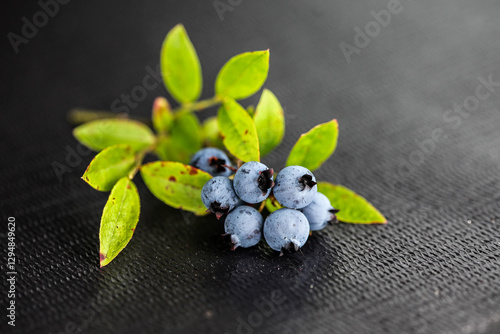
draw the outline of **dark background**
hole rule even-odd
[[[355,25],[362,28],[373,19],[369,11],[387,9],[387,1],[243,1],[219,17],[211,1],[72,1],[59,7],[59,12],[15,53],[6,36],[10,31],[20,35],[24,16],[30,20],[41,8],[34,0],[2,10],[2,33],[0,123],[2,243],[2,270],[5,274],[7,216],[16,217],[17,316],[15,329],[6,326],[7,284],[3,278],[1,331],[24,333],[238,333],[286,333],[500,333],[500,190],[499,87],[468,116],[445,121],[446,110],[474,95],[481,76],[500,83],[499,1],[441,0],[401,0],[402,11],[347,63],[339,45],[342,41],[354,45]],[[142,205],[140,221],[131,243],[109,266],[99,270],[98,244],[99,219],[108,194],[95,191],[80,179],[94,153],[67,160],[68,152],[79,148],[65,119],[68,109],[75,107],[109,110],[114,99],[131,92],[158,63],[160,47],[167,32],[176,24],[183,22],[200,57],[204,79],[203,98],[210,98],[218,69],[233,55],[246,51],[271,49],[270,72],[265,86],[276,94],[286,111],[287,131],[283,144],[263,162],[279,170],[297,137],[317,124],[337,117],[340,124],[339,146],[334,156],[315,175],[320,179],[346,185],[367,197],[390,221],[385,227],[339,224],[313,235],[300,253],[281,257],[263,246],[231,252],[219,236],[223,226],[212,217],[199,218],[171,209],[153,197],[137,176]],[[167,93],[161,84],[129,112],[133,116],[149,117],[153,98]],[[438,127],[445,136],[440,142],[419,148]],[[63,164],[70,170],[58,178],[52,164]],[[257,103],[258,94],[242,104]]]

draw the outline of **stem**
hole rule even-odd
[[[157,142],[155,142],[155,143],[141,151],[136,155],[136,161],[133,170],[129,173],[128,177],[131,181],[133,179],[140,168],[145,157],[147,153],[151,152],[156,148],[157,144]]]
[[[71,125],[75,126],[92,121],[96,120],[107,119],[119,118],[124,119],[134,119],[149,125],[151,124],[151,120],[149,118],[133,117],[126,113],[117,113],[106,111],[86,109],[71,109],[67,115],[67,120]]]
[[[238,171],[237,170],[237,169],[231,166],[227,165],[223,164],[225,165],[221,165],[221,166],[229,169],[234,172]]]
[[[139,117],[132,117],[126,113],[117,113],[106,111],[86,109],[71,109],[67,115],[67,120],[71,125],[76,126],[95,120],[116,118],[133,119],[145,123],[151,127],[152,123],[149,118]],[[220,104],[222,101],[221,97],[215,96],[211,98],[192,103],[186,103],[174,109],[173,112],[188,111],[201,111],[207,108]]]
[[[262,201],[260,206],[258,210],[260,212],[262,212],[265,206],[265,204],[266,200],[265,200],[263,201]]]
[[[178,107],[173,110],[175,112],[188,110],[189,111],[200,111],[207,108],[220,104],[222,101],[221,97],[216,96],[212,97],[212,98],[192,103],[187,103],[182,105]]]

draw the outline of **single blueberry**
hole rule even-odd
[[[280,171],[280,172],[276,178],[275,185],[273,189],[273,194],[280,204],[286,207],[297,209],[303,208],[311,203],[317,191],[316,179],[312,173],[307,168],[300,166],[289,166]]]
[[[193,156],[190,162],[190,165],[197,168],[202,170],[214,176],[230,176],[232,173],[232,168],[231,163],[228,157],[222,150],[215,148],[208,147],[200,150]]]
[[[245,202],[255,204],[263,201],[268,197],[274,184],[273,179],[273,169],[270,169],[265,165],[259,162],[251,161],[242,165],[235,174],[234,179],[234,188],[238,196]]]
[[[295,251],[299,250],[305,243],[309,237],[310,229],[309,223],[304,214],[296,210],[286,208],[282,208],[270,214],[265,221],[264,226],[264,237],[269,246],[276,251],[281,251],[281,256],[284,250]]]
[[[226,235],[230,235],[232,246],[231,250],[235,250],[238,247],[248,248],[257,244],[261,240],[262,232],[263,218],[259,211],[252,207],[247,206],[239,206],[227,215],[224,225]]]
[[[315,231],[323,229],[327,224],[331,222],[336,221],[336,215],[335,215],[338,211],[331,204],[328,198],[324,194],[317,192],[312,202],[307,206],[299,210],[306,216],[309,222],[311,231]]]
[[[240,200],[235,193],[232,180],[226,177],[221,176],[217,176],[206,182],[201,191],[201,197],[203,204],[208,208],[207,212],[215,213],[217,219],[219,219],[240,204]]]

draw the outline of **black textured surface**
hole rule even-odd
[[[1,332],[36,333],[237,333],[241,319],[253,323],[252,333],[500,333],[500,190],[499,86],[466,118],[443,119],[447,109],[475,94],[479,76],[500,82],[499,1],[431,0],[401,0],[402,9],[348,64],[338,45],[342,42],[353,44],[354,26],[362,27],[373,19],[369,11],[387,8],[387,1],[274,1],[243,1],[220,20],[211,1],[73,1],[61,7],[59,12],[15,55],[6,37],[2,45],[1,143],[2,270],[5,274],[6,217],[15,216],[18,266],[16,329],[6,326],[6,280],[2,285]],[[271,48],[270,74],[265,86],[275,93],[285,108],[287,120],[286,141],[265,162],[279,171],[296,137],[318,123],[338,117],[341,133],[337,152],[316,174],[317,178],[343,184],[368,197],[389,219],[387,226],[360,226],[340,224],[313,235],[300,254],[279,257],[262,246],[231,252],[219,237],[222,227],[213,217],[195,218],[167,207],[153,197],[137,177],[143,210],[134,238],[118,258],[102,270],[98,268],[98,232],[100,215],[108,194],[96,192],[79,179],[93,154],[80,154],[81,161],[65,162],[68,150],[78,149],[64,116],[71,107],[106,109],[122,94],[129,94],[157,63],[161,43],[168,30],[179,22],[184,23],[200,56],[205,82],[203,97],[209,97],[217,71],[229,57],[240,52]],[[3,11],[3,35],[21,30],[23,15],[29,18],[41,8],[35,2]],[[447,137],[429,153],[414,153],[435,128],[441,128]],[[147,118],[154,97],[167,94],[161,84],[129,113]],[[51,163],[67,164],[71,170],[58,179]],[[422,160],[409,171],[397,167],[409,158]],[[276,302],[272,308],[258,310],[262,300]],[[257,102],[257,96],[244,103]]]

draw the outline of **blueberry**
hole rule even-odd
[[[299,166],[290,166],[283,169],[276,178],[276,183],[273,189],[273,194],[280,204],[287,207],[297,209],[303,208],[311,203],[317,191],[316,179],[312,173],[306,168]]]
[[[276,251],[281,251],[281,255],[284,250],[296,251],[305,244],[308,238],[310,231],[309,223],[304,214],[297,210],[282,208],[270,214],[265,221],[264,226],[264,237],[269,246]]]
[[[231,163],[228,157],[222,150],[215,148],[210,147],[199,150],[193,157],[190,162],[190,165],[197,168],[202,170],[214,176],[230,176],[232,173],[232,168]]]
[[[263,217],[258,210],[248,206],[239,206],[227,215],[224,226],[226,235],[230,235],[233,250],[239,247],[247,248],[256,245],[261,240],[262,234]]]
[[[209,180],[202,188],[201,197],[202,201],[207,208],[209,212],[215,213],[218,220],[241,203],[234,190],[232,182],[228,177],[218,176]]]
[[[302,213],[305,215],[309,222],[311,231],[315,231],[323,229],[327,224],[331,222],[337,220],[335,215],[339,210],[334,209],[329,200],[323,193],[317,192],[312,202],[307,206],[301,209]]]
[[[242,165],[235,174],[234,179],[234,188],[238,196],[245,202],[255,204],[263,201],[268,197],[274,184],[273,179],[273,169],[270,169],[265,165],[259,162],[251,161]]]

